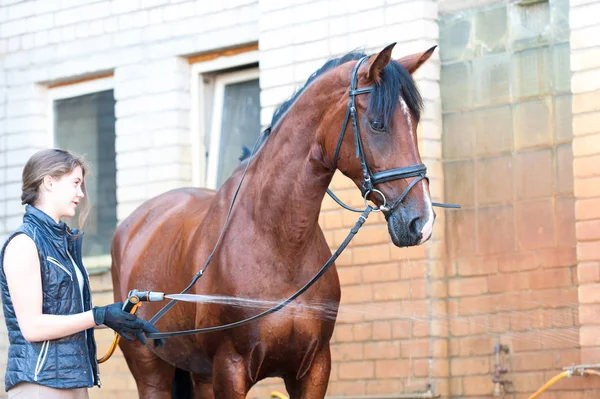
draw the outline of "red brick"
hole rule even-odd
[[[336,341],[339,342],[349,342],[353,341],[354,338],[353,333],[353,327],[352,325],[336,324],[334,331]]]
[[[328,230],[333,229],[338,229],[343,227],[343,211],[330,211],[328,212],[323,212],[319,215],[323,220],[323,227]]]
[[[593,261],[600,260],[600,241],[591,241],[589,242],[579,242],[577,245],[577,254],[578,260],[583,261]]]
[[[462,338],[458,341],[460,349],[459,353],[461,357],[466,357],[487,355],[491,355],[493,352],[495,343],[491,337],[484,336],[486,337],[470,337]]]
[[[392,323],[388,321],[379,321],[372,324],[373,332],[373,340],[390,340],[392,337]],[[398,337],[393,337],[396,338]]]
[[[544,372],[529,372],[527,373],[519,373],[509,376],[513,383],[513,387],[515,392],[524,393],[532,393],[537,391],[541,387],[548,381],[545,377]]]
[[[373,333],[373,326],[369,323],[361,323],[359,324],[354,324],[352,332],[353,332],[353,337],[354,341],[366,341],[372,339]]]
[[[437,339],[432,342],[432,354],[433,358],[444,358],[448,357],[448,340],[446,339]]]
[[[344,362],[339,364],[339,376],[341,380],[373,378],[375,374],[375,366],[374,362],[370,361],[362,361],[358,362]]]
[[[519,248],[528,250],[535,249],[546,248],[554,246],[556,233],[554,213],[555,214],[553,199],[544,199],[544,200],[521,203],[516,205],[517,237]]]
[[[562,268],[558,269],[546,269],[531,272],[529,276],[530,279],[529,284],[530,288],[535,290],[568,286],[572,285],[572,277],[570,268]]]
[[[600,177],[595,177],[583,178],[579,178],[575,179],[574,184],[574,193],[575,197],[580,198],[585,198],[600,197]]]
[[[463,378],[461,378],[455,377],[457,378],[452,378],[450,381],[450,392],[449,397],[455,397],[462,396],[463,394]]]
[[[375,364],[375,378],[380,379],[392,379],[405,378],[409,376],[411,372],[411,365],[409,360],[378,360]]]
[[[489,315],[481,315],[477,316],[472,316],[468,318],[469,322],[469,331],[470,335],[486,334],[489,333],[491,323]]]
[[[594,198],[592,199],[578,199],[575,204],[575,211],[577,221],[583,220],[600,219],[600,198]]]
[[[430,356],[430,341],[427,339],[412,339],[410,340],[405,340],[401,342],[401,350],[403,358],[426,358]]]
[[[406,320],[396,320],[391,323],[391,336],[395,339],[403,339],[411,337],[412,329],[412,321]]]
[[[380,341],[378,342],[370,342],[364,344],[364,358],[368,360],[383,359],[392,359],[400,357],[400,350],[401,344],[397,341],[388,342],[390,341]]]
[[[490,375],[485,376],[473,376],[463,377],[463,390],[464,396],[485,396],[486,399],[492,396],[493,388]]]
[[[452,297],[460,297],[478,295],[483,294],[488,292],[488,283],[486,277],[464,278],[458,278],[450,279],[448,287],[449,287],[449,295]]]
[[[400,272],[402,280],[419,279],[427,278],[428,273],[428,266],[427,262],[417,261],[418,262],[402,260],[400,263]]]
[[[544,268],[569,267],[577,265],[577,256],[575,246],[570,247],[565,247],[553,248],[540,251],[537,254],[540,264]]]
[[[366,391],[366,383],[362,381],[337,381],[330,383],[328,391],[330,395],[342,396],[357,395],[364,395]],[[269,394],[263,397],[270,397],[270,391]]]
[[[473,258],[468,258],[457,260],[456,261],[458,273],[461,276],[472,276],[494,274],[498,271],[498,264],[496,259],[492,257],[471,257]]]
[[[347,286],[342,289],[341,294],[341,303],[346,304],[369,303],[373,297],[372,286],[370,285],[360,285],[356,286]]]
[[[401,315],[403,315],[403,301],[391,301],[389,302],[382,302],[378,303],[376,308],[369,312],[364,315],[365,320],[371,321],[374,320],[386,320],[395,319]],[[407,302],[413,302],[412,300]]]
[[[512,360],[513,370],[514,372],[531,371],[538,371],[549,370],[553,368],[555,363],[556,355],[548,352],[529,352],[527,353],[515,353],[511,355]]]
[[[446,298],[448,295],[447,290],[448,292],[446,281],[433,281],[431,282],[430,283],[430,297],[433,298]]]
[[[429,284],[426,280],[411,280],[409,290],[410,298],[415,299],[424,299],[428,297],[427,289]]]
[[[376,245],[365,247],[353,247],[353,264],[358,265],[364,265],[372,263],[380,263],[387,262],[391,259],[390,254],[390,247],[388,243],[384,245]]]
[[[451,375],[454,376],[469,376],[474,375],[489,374],[490,368],[489,357],[470,357],[468,358],[459,358],[451,359],[450,367]]]
[[[516,291],[520,291],[525,290],[529,288],[529,271],[524,273],[506,273],[494,275],[490,275],[488,278],[488,285],[490,293],[495,293]]]
[[[579,307],[579,323],[582,325],[595,325],[600,324],[600,304],[595,304],[589,305],[581,304]]]
[[[430,335],[430,328],[429,323],[428,323],[424,321],[417,321],[412,323],[411,338],[429,337]]]
[[[578,293],[576,287],[562,287],[564,288],[535,291],[530,292],[526,300],[531,303],[542,304],[547,308],[558,308],[563,307],[568,304],[573,304],[578,302]]]
[[[579,302],[583,304],[600,303],[600,284],[587,284],[579,286]]]
[[[468,320],[467,320],[463,318],[458,318],[460,319],[451,319],[450,322],[450,331],[453,336],[465,336],[469,334],[469,325]]]
[[[517,252],[515,253],[510,253],[502,254],[497,257],[498,266],[498,270],[503,273],[514,272],[519,272],[536,269],[541,266],[540,261],[535,252]]]
[[[377,283],[372,285],[373,289],[373,300],[377,302],[380,301],[385,301],[406,299],[410,299],[410,285],[408,281],[394,281],[396,282],[382,283]]]
[[[411,371],[410,378],[421,378],[428,377],[430,373],[430,365],[428,359],[411,359]]]
[[[374,282],[397,281],[400,279],[399,267],[398,263],[392,263],[378,264],[372,265],[370,264],[360,268],[362,271],[362,281],[369,283]]]
[[[590,346],[595,347],[600,346],[600,325],[595,325],[593,326],[580,326],[580,344],[583,348],[583,346]]]
[[[341,286],[357,285],[362,283],[362,268],[358,267],[347,267],[338,269],[338,274]]]
[[[591,220],[587,221],[581,221],[576,223],[576,236],[579,241],[598,240],[600,239],[600,220]]]
[[[506,343],[510,348],[512,353],[529,352],[539,350],[541,349],[541,342],[539,338],[540,334],[539,332],[528,331],[526,332],[516,332],[507,338]]]
[[[516,249],[515,230],[515,223],[512,205],[498,207],[480,208],[478,211],[478,252],[484,254],[495,254],[508,252]]]
[[[399,260],[406,259],[427,259],[427,245],[418,245],[420,246],[405,247],[401,248],[394,246],[390,246],[391,254],[391,259],[396,260],[401,259]]]
[[[577,270],[578,282],[581,284],[590,283],[590,282],[594,283],[600,281],[600,262],[587,262],[585,263],[581,263],[577,266]]]
[[[600,176],[600,155],[594,155],[583,157],[575,157],[573,165],[575,181],[579,178],[593,176]]]
[[[574,130],[574,136],[572,144],[573,152],[573,157],[578,158],[584,156],[595,155],[597,148],[600,148],[600,134],[595,134],[597,130],[593,134],[589,134],[584,136],[577,136],[578,132]]]
[[[489,313],[494,307],[496,300],[491,297],[466,297],[460,299],[459,306],[459,314],[463,316],[469,316],[473,315]]]
[[[540,336],[541,345],[542,349],[556,349],[579,348],[579,330],[574,328],[569,328],[567,329],[554,329]]]
[[[370,396],[381,395],[391,395],[397,392],[404,392],[404,382],[401,380],[374,380],[366,382],[366,395],[372,395]],[[355,396],[356,393],[346,395],[349,396]]]
[[[342,361],[355,360],[361,360],[364,358],[363,353],[363,344],[355,343],[340,343],[331,346],[331,352],[332,360],[338,362]]]
[[[431,367],[431,377],[446,378],[450,376],[450,367],[448,361],[439,359],[441,360],[433,360]],[[429,365],[429,360],[423,359],[423,362]],[[429,376],[429,373],[422,376],[425,377]],[[441,390],[437,392],[441,392]]]

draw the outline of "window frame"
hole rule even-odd
[[[215,158],[212,149],[215,141],[212,130],[213,123],[209,128],[208,121],[214,121],[215,105],[217,101],[216,90],[221,81],[221,77],[226,80],[229,75],[247,76],[244,80],[260,79],[260,71],[258,67],[252,66],[259,62],[259,50],[253,50],[232,55],[225,55],[209,60],[191,64],[191,84],[190,88],[191,92],[190,133],[192,168],[192,184],[197,187],[216,188],[216,170],[214,166],[210,169],[211,162],[216,164],[218,169],[218,155],[214,161],[210,158]],[[242,68],[247,66],[248,68],[240,71],[219,73],[221,71],[232,68]],[[209,116],[207,114],[205,105],[208,100],[213,107]],[[210,148],[206,147],[205,140],[210,135]],[[222,116],[222,103],[223,95],[221,93],[220,110]],[[205,154],[210,151],[207,158]],[[210,75],[216,75],[213,79]],[[220,133],[216,139],[220,139]]]
[[[211,128],[209,133],[210,137],[210,147],[208,151],[208,155],[206,171],[206,178],[205,187],[213,189],[217,189],[217,182],[219,163],[221,154],[220,150],[220,146],[222,131],[220,127],[223,113],[223,108],[225,89],[226,85],[259,79],[259,72],[258,68],[250,68],[234,72],[219,74],[215,77],[213,98],[212,115],[210,121]]]
[[[54,109],[54,101],[61,100],[86,95],[109,90],[114,90],[114,80],[113,76],[109,76],[53,87],[47,88],[47,116],[48,120],[47,131],[48,135],[47,140],[47,147],[52,149],[55,145],[55,135],[54,124],[55,120]],[[110,268],[112,260],[110,252],[104,255],[90,256],[83,257],[84,267],[93,275],[95,271],[100,273]]]

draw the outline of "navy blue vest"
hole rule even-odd
[[[36,383],[50,387],[67,389],[100,386],[100,382],[96,357],[96,346],[93,328],[59,339],[40,342],[29,342],[25,340],[18,325],[3,268],[0,267],[0,281],[4,315],[9,337],[8,361],[5,378],[5,389],[8,390],[21,382]],[[92,308],[88,273],[83,266],[81,251],[82,232],[72,230],[63,222],[57,223],[49,216],[35,207],[27,205],[22,225],[8,237],[0,253],[0,265],[3,265],[4,252],[9,241],[18,234],[25,234],[35,242],[40,260],[43,295],[43,314],[66,315],[80,313]],[[74,266],[70,259],[69,253],[84,277],[83,298],[83,309],[80,290]]]

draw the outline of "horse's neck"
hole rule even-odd
[[[252,219],[259,231],[275,244],[284,248],[286,252],[296,251],[315,238],[315,232],[318,227],[318,220],[322,201],[334,173],[325,161],[321,146],[317,141],[317,133],[322,116],[329,104],[320,104],[313,99],[301,96],[294,105],[275,128],[255,159],[249,171],[247,187],[251,190],[254,200],[246,203],[251,207]]]
[[[252,176],[253,183],[257,189],[255,193],[257,197],[254,210],[254,219],[262,231],[268,232],[279,245],[300,247],[309,240],[314,239],[314,232],[317,227],[321,204],[332,177],[332,172],[325,163],[320,148],[315,142],[314,136],[316,129],[312,130],[310,126],[297,126],[291,129],[283,127],[263,150],[255,171]]]

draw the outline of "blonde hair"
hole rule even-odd
[[[23,170],[22,177],[22,186],[21,203],[35,206],[39,199],[40,193],[40,186],[45,176],[49,176],[58,179],[67,174],[72,173],[78,165],[82,171],[83,180],[81,185],[81,189],[85,196],[80,210],[78,223],[81,230],[90,211],[91,204],[86,193],[85,179],[88,169],[82,157],[74,154],[66,150],[58,149],[45,149],[37,152],[30,157]]]

